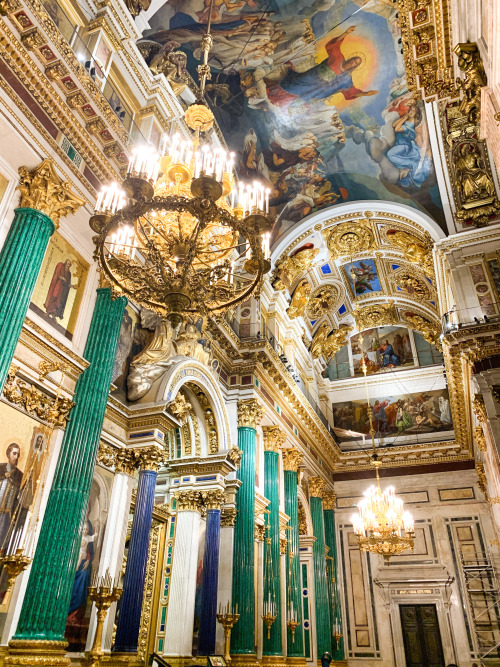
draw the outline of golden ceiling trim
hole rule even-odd
[[[405,64],[408,90],[427,101],[445,98],[456,98],[458,94],[454,79],[453,56],[453,46],[451,28],[451,0],[398,0],[399,23],[401,30],[403,56]]]

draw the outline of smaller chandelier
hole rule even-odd
[[[395,488],[391,485],[381,492],[377,467],[377,486],[372,486],[364,492],[364,497],[357,505],[358,513],[351,518],[360,549],[381,555],[388,561],[391,556],[399,555],[414,548],[414,524],[412,515],[407,511],[403,511],[403,500],[395,495]]]

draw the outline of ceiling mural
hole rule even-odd
[[[225,88],[212,98],[218,123],[230,149],[237,153],[240,177],[265,180],[272,191],[271,204],[278,217],[274,238],[279,238],[292,225],[311,213],[334,204],[358,200],[389,200],[413,206],[444,223],[423,105],[408,92],[397,20],[397,4],[384,0],[317,0],[308,4],[298,0],[215,0],[211,18],[214,43],[211,55],[212,84],[225,84]],[[209,16],[209,0],[174,0],[162,5],[149,20],[150,28],[143,37],[171,49],[180,47],[187,55],[188,68],[194,76],[200,57],[200,44]]]

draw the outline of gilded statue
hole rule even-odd
[[[455,163],[456,185],[460,194],[462,205],[489,197],[495,197],[495,189],[493,181],[491,177],[486,170],[484,162],[480,154],[477,142],[466,142],[460,145],[458,152],[459,156]]]
[[[322,356],[329,360],[340,350],[343,345],[347,344],[347,337],[352,328],[349,326],[342,326],[337,329],[330,332],[330,324],[327,322],[323,322],[318,329],[312,340],[310,351],[314,359]]]
[[[292,319],[305,315],[305,312],[312,286],[307,280],[302,280],[296,288],[292,297],[290,305],[287,311],[288,316]]]
[[[147,309],[141,309],[141,324],[143,328],[151,329],[155,332],[153,338],[147,347],[132,360],[127,381],[128,390],[127,394],[129,401],[135,401],[143,397],[151,388],[154,382],[159,379],[179,356],[188,356],[208,366],[210,359],[210,352],[199,342],[200,334],[194,325],[190,323],[186,324],[183,331],[175,337],[175,333],[170,323]]]
[[[403,251],[405,259],[411,263],[418,264],[429,278],[434,278],[434,266],[432,254],[432,245],[426,245],[407,232],[399,230],[389,230],[386,238]]]
[[[412,313],[406,313],[406,321],[411,327],[421,333],[423,337],[428,343],[433,344],[440,349],[440,340],[441,328],[438,321],[432,322],[419,315]]]
[[[313,293],[309,300],[307,307],[307,315],[311,320],[318,319],[325,314],[332,312],[336,309],[341,293],[338,287],[331,285],[325,285]]]
[[[480,119],[481,99],[481,88],[487,85],[487,79],[477,44],[473,43],[459,43],[454,50],[458,57],[458,65],[460,70],[465,74],[465,78],[456,78],[457,87],[463,91],[463,96],[459,106],[459,110],[462,115],[467,117],[468,121],[473,124],[478,124]]]
[[[296,277],[300,274],[306,271],[311,267],[312,263],[319,252],[319,249],[311,248],[307,247],[286,258],[278,263],[273,273],[274,277],[273,285],[275,289],[280,290],[290,289]]]
[[[187,57],[185,53],[179,50],[180,43],[173,40],[168,40],[162,45],[156,42],[149,40],[141,40],[137,45],[151,71],[155,74],[163,74],[169,83],[175,95],[179,95],[184,91],[190,80],[187,70]],[[138,0],[130,0],[135,3]]]

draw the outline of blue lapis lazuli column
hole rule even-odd
[[[207,509],[205,548],[203,564],[202,593],[200,621],[198,639],[198,655],[215,655],[216,628],[217,598],[219,559],[221,509]]]
[[[139,479],[125,574],[115,643],[113,651],[133,653],[137,652],[144,587],[153,507],[157,474],[156,470],[146,470],[139,471]]]

